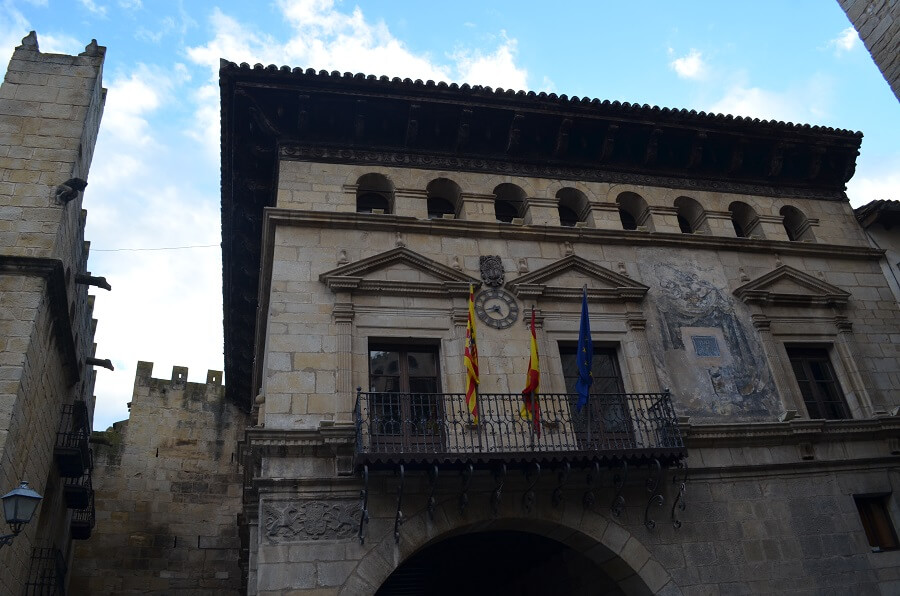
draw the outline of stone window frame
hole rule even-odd
[[[784,343],[784,347],[788,357],[788,362],[801,398],[806,406],[807,414],[809,414],[809,406],[799,387],[800,381],[794,368],[795,360],[807,363],[821,359],[826,362],[835,378],[831,381],[835,386],[840,399],[835,401],[839,403],[845,415],[827,419],[843,420],[853,418],[850,407],[847,401],[842,383],[833,362],[833,351],[827,347],[811,344]],[[822,410],[827,402],[820,399],[822,397],[818,388],[812,386],[811,391],[816,407]]]

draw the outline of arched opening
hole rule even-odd
[[[577,548],[539,534],[515,530],[503,529],[461,534],[431,542],[412,555],[392,573],[376,592],[376,596],[395,596],[421,594],[440,596],[513,594],[527,596],[542,596],[548,594],[619,596],[625,594],[650,592],[634,573],[622,572],[629,567],[604,547]]]
[[[619,206],[619,216],[624,230],[636,230],[640,227],[644,228],[649,231],[653,231],[653,226],[649,211],[649,208],[644,198],[634,192],[624,192],[617,197],[616,201]]]
[[[386,176],[374,173],[362,175],[357,181],[356,202],[356,213],[393,213],[394,188],[392,183]]]
[[[461,189],[456,183],[449,179],[445,178],[437,178],[429,183],[426,188],[427,194],[427,210],[429,219],[438,219],[442,218],[446,215],[459,216],[461,201]]]
[[[758,216],[755,210],[745,202],[736,201],[729,204],[729,211],[731,214],[731,219],[736,236],[742,238],[765,238],[764,234],[760,225]]]
[[[794,241],[813,242],[814,238],[809,221],[803,212],[792,206],[785,206],[780,210],[780,214],[783,218],[783,224],[789,240]]]
[[[495,216],[497,221],[501,222],[510,223],[515,218],[523,218],[524,202],[526,195],[523,189],[516,185],[511,183],[504,183],[499,185],[494,189],[495,201]]]
[[[681,232],[686,234],[703,233],[709,233],[709,225],[707,221],[706,212],[704,208],[695,200],[686,196],[682,196],[675,199],[674,204],[677,211],[677,218],[679,226]]]
[[[574,188],[568,187],[559,190],[555,195],[559,202],[558,209],[560,225],[566,227],[573,227],[580,222],[584,222],[589,208],[589,203],[587,197],[580,191]]]

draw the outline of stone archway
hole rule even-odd
[[[460,514],[454,503],[438,506],[433,521],[423,510],[403,523],[401,543],[395,545],[392,529],[372,539],[378,541],[361,560],[339,592],[341,596],[376,593],[396,570],[440,544],[452,540],[462,544],[466,536],[483,535],[495,540],[503,534],[524,533],[537,537],[535,544],[545,541],[559,545],[559,552],[570,551],[575,554],[569,558],[581,566],[581,557],[598,567],[598,572],[614,581],[619,591],[607,591],[611,594],[653,594],[680,595],[681,591],[666,571],[652,556],[639,540],[625,528],[595,512],[585,510],[578,504],[573,504],[560,512],[553,509],[541,509],[530,515],[493,516],[483,507]]]

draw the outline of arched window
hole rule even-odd
[[[729,206],[730,215],[736,236],[742,238],[764,238],[764,234],[760,225],[758,216],[754,209],[746,203],[739,201],[734,201]]]
[[[706,217],[706,213],[702,206],[695,200],[688,197],[682,196],[675,199],[674,205],[677,210],[677,219],[681,232],[686,234],[703,233],[709,233],[709,225]]]
[[[523,217],[525,193],[521,188],[514,184],[508,183],[499,184],[494,190],[495,200],[495,216],[497,221],[509,223],[515,218],[519,218]]]
[[[616,201],[619,206],[619,213],[623,228],[626,230],[635,230],[640,226],[644,227],[648,230],[653,231],[653,226],[652,221],[646,201],[638,194],[631,192],[624,192],[619,195]]]
[[[375,212],[392,213],[394,191],[393,184],[385,175],[372,173],[361,176],[357,181],[356,202],[356,212],[361,213],[371,213]]]
[[[559,202],[558,208],[560,225],[566,227],[574,227],[576,223],[585,221],[586,216],[589,208],[589,202],[586,196],[580,191],[574,188],[568,187],[559,190],[555,195]]]
[[[444,215],[451,215],[458,217],[460,211],[461,201],[461,189],[456,183],[449,179],[445,178],[437,178],[429,183],[426,188],[427,192],[427,207],[429,219],[439,219],[444,217]]]
[[[783,218],[783,224],[789,240],[796,241],[812,242],[815,241],[809,221],[803,212],[792,206],[785,206],[780,210],[780,214]]]

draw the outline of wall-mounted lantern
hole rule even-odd
[[[26,524],[30,522],[41,500],[42,496],[28,486],[27,481],[22,481],[19,487],[2,496],[3,511],[6,520],[12,530],[12,534],[0,536],[0,547],[11,544],[14,537],[18,535]]]

